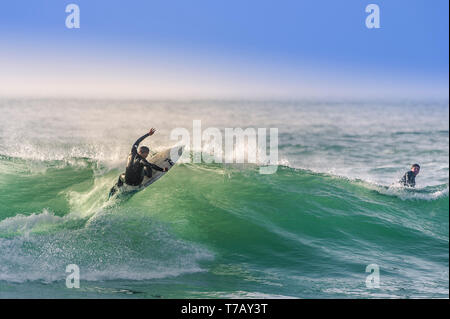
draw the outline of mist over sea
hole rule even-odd
[[[449,298],[449,100],[295,100],[289,101],[209,100],[110,100],[0,98],[0,298],[236,298]],[[260,163],[245,165],[181,161],[165,176],[148,188],[126,200],[107,202],[108,192],[124,169],[127,156],[134,141],[154,126],[158,132],[143,142],[153,151],[163,150],[176,143],[168,137],[174,128],[192,130],[193,120],[201,120],[202,128],[278,128],[278,169],[275,174],[259,174]],[[422,165],[414,189],[401,188],[396,183],[414,162]],[[81,284],[79,289],[66,289],[66,267],[71,263],[80,267]],[[380,288],[366,288],[366,266],[376,263],[380,270]],[[202,149],[191,148],[188,152],[192,157]]]

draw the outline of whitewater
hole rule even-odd
[[[332,100],[253,101],[245,100],[117,100],[2,98],[0,104],[0,298],[399,298],[449,298],[449,139],[448,100]],[[179,161],[169,173],[150,187],[126,199],[108,202],[108,192],[124,169],[127,156],[134,141],[154,126],[158,133],[142,142],[155,152],[175,144],[169,137],[174,128],[192,129],[193,120],[202,120],[202,127],[229,128],[278,128],[278,170],[273,174],[259,174],[260,164],[193,163],[188,160]],[[400,187],[396,182],[416,162],[422,166],[415,189]],[[75,263],[80,269],[80,288],[66,288],[66,267]],[[380,288],[368,288],[366,267],[372,264],[380,266]],[[190,159],[202,150],[193,148],[187,151]]]

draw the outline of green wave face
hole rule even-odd
[[[87,295],[132,295],[150,297],[231,297],[235,296],[308,297],[368,297],[372,296],[411,297],[427,296],[446,297],[449,282],[441,279],[448,274],[448,184],[429,187],[419,191],[385,187],[353,180],[281,166],[275,175],[261,175],[255,166],[225,166],[214,164],[181,164],[153,186],[127,199],[107,202],[107,193],[120,171],[103,169],[100,164],[88,159],[73,159],[69,161],[32,162],[4,156],[0,161],[3,174],[0,189],[2,208],[0,226],[1,271],[0,280],[7,286],[29,284],[33,292],[37,283],[46,283],[50,294],[62,289],[67,264],[76,264],[80,267]],[[374,263],[380,266],[382,288],[377,291],[367,290],[365,267]],[[114,291],[116,285],[125,288]]]
[[[135,101],[28,99],[0,99],[0,188],[0,298],[103,298],[199,298],[238,297],[261,298],[449,298],[448,102],[414,101]],[[203,128],[279,128],[279,167],[275,174],[261,175],[257,164],[194,164],[181,160],[162,178],[144,190],[133,195],[107,201],[109,190],[122,172],[132,143],[152,126],[158,127],[156,134],[143,142],[154,152],[175,144],[168,139],[173,128],[191,129],[195,118],[202,121]],[[419,162],[422,168],[414,190],[393,185],[413,162]],[[80,270],[80,289],[66,289],[66,266],[77,264]],[[379,289],[366,286],[370,269],[379,268]],[[195,156],[201,150],[193,148],[188,155]],[[246,150],[246,145],[235,145]]]

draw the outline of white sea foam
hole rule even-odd
[[[38,281],[51,282],[66,279],[65,267],[69,264],[76,263],[81,269],[81,280],[96,281],[119,279],[139,280],[172,277],[182,274],[204,271],[196,261],[214,258],[213,254],[203,247],[178,239],[168,232],[164,226],[150,220],[140,218],[140,229],[132,232],[127,223],[135,223],[128,214],[126,219],[109,214],[102,214],[90,224],[81,223],[74,225],[74,221],[84,221],[71,214],[61,217],[55,215],[46,209],[42,213],[10,217],[0,222],[0,252],[0,279],[12,282]]]

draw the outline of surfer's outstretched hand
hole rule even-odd
[[[149,132],[149,136],[153,135],[155,133],[156,129],[155,128],[151,128]]]

